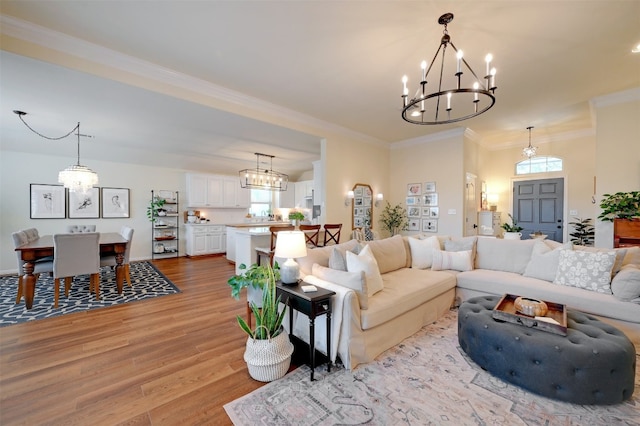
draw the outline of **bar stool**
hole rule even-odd
[[[307,246],[313,248],[318,247],[319,241],[319,233],[322,225],[300,225],[299,228],[305,235],[305,238]],[[310,232],[304,232],[308,230]]]
[[[323,246],[327,246],[331,241],[335,244],[339,244],[341,229],[343,224],[325,224],[324,227],[325,232],[324,237],[324,241]]]

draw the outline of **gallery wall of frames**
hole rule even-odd
[[[438,220],[439,216],[438,197],[436,190],[436,182],[426,182],[422,183],[411,183],[407,184],[406,202],[406,208],[408,219],[408,231],[438,232]]]
[[[84,218],[130,218],[130,190],[126,188],[94,187],[84,193],[68,191],[63,185],[39,184],[30,184],[30,219],[62,219],[69,218],[73,219]]]

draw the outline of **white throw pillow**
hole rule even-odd
[[[556,284],[580,288],[606,294],[612,294],[611,287],[611,273],[616,257],[615,251],[601,251],[595,252],[587,251],[561,250],[558,269],[554,282]]]
[[[426,269],[431,267],[433,262],[433,254],[434,250],[440,250],[440,243],[437,236],[432,236],[425,239],[418,239],[411,237],[408,238],[411,254],[412,263],[410,267],[417,269]]]
[[[531,258],[522,276],[544,280],[549,282],[553,282],[556,276],[559,264],[561,250],[571,250],[573,244],[569,243],[559,245],[556,249],[552,249],[545,241],[539,240],[534,245]]]
[[[351,272],[338,270],[329,268],[316,264],[314,264],[312,268],[312,275],[325,281],[331,282],[354,290],[357,295],[359,301],[360,309],[364,310],[368,309],[368,294],[366,278],[363,271],[357,272]]]
[[[611,289],[614,296],[619,299],[626,301],[632,301],[640,299],[640,268],[632,264],[630,264],[623,267],[613,279],[611,283]]]
[[[382,278],[375,258],[371,251],[370,247],[367,246],[357,255],[349,251],[346,252],[346,260],[348,272],[364,272],[366,279],[366,283],[368,292],[368,296],[372,296],[376,293],[384,288]]]
[[[454,252],[450,251],[434,250],[433,257],[432,270],[445,270],[468,271],[473,270],[472,252],[471,250],[461,251],[456,251]]]

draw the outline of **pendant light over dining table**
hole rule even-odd
[[[425,61],[421,63],[420,79],[417,88],[413,97],[409,97],[409,89],[407,85],[409,79],[406,74],[402,79],[403,86],[402,99],[402,118],[406,121],[413,124],[428,125],[446,124],[466,120],[488,111],[495,103],[496,77],[496,69],[491,66],[493,57],[490,53],[485,56],[486,68],[486,73],[483,79],[478,77],[466,60],[462,50],[458,50],[451,40],[446,26],[454,19],[453,13],[445,13],[438,19],[438,23],[444,26],[443,35],[438,48],[430,64]],[[452,48],[456,55],[449,62],[445,60],[448,45]],[[433,80],[429,80],[429,74],[435,64],[439,71],[439,75],[435,75]],[[436,64],[440,54],[441,60]]]
[[[256,169],[244,169],[239,171],[240,184],[242,188],[267,190],[274,191],[286,191],[288,184],[288,175],[273,170],[272,163],[275,156],[261,153],[254,153],[256,156]],[[260,165],[260,160],[262,156],[270,159],[269,168]]]
[[[94,186],[98,184],[98,174],[86,166],[80,164],[80,136],[89,136],[80,134],[80,122],[68,133],[59,137],[49,137],[40,133],[27,124],[23,117],[28,114],[26,112],[15,110],[13,112],[17,115],[27,128],[39,136],[49,140],[61,140],[71,135],[75,130],[77,137],[77,163],[67,167],[58,173],[58,182],[63,184],[65,188],[72,192],[85,193]]]

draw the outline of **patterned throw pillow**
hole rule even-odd
[[[596,252],[565,250],[561,250],[558,269],[554,282],[556,284],[580,288],[606,294],[612,294],[611,287],[611,273],[616,257],[616,251],[600,251]]]

